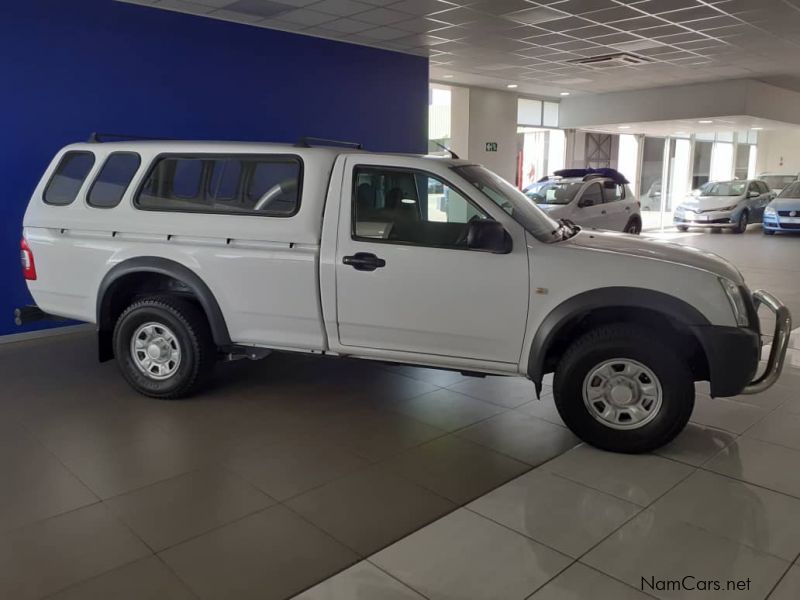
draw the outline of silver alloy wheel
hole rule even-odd
[[[148,377],[155,380],[164,380],[175,374],[181,364],[181,349],[176,336],[167,326],[156,322],[147,322],[137,328],[131,339],[130,350],[134,364]]]
[[[662,407],[663,395],[659,380],[649,368],[634,360],[625,358],[609,359],[598,365],[586,375],[583,385],[583,398],[586,408],[595,419],[612,429],[629,430],[640,428],[654,419]]]

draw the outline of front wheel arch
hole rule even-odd
[[[527,373],[540,393],[544,375],[553,371],[572,340],[593,328],[603,325],[623,323],[644,324],[657,329],[676,343],[685,342],[694,375],[698,380],[708,377],[709,365],[704,347],[693,331],[693,327],[710,325],[709,321],[694,307],[680,299],[661,292],[646,289],[620,286],[595,289],[581,293],[563,302],[549,313],[542,322],[533,338],[529,352]]]

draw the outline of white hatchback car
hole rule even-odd
[[[524,193],[551,217],[557,220],[566,219],[584,227],[619,231],[635,234],[641,233],[642,223],[639,201],[629,188],[627,179],[618,171],[611,169],[568,169],[555,172],[554,176],[545,178],[525,188]]]

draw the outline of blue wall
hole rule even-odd
[[[30,303],[19,265],[19,245],[22,217],[33,188],[55,152],[66,143],[84,140],[94,131],[177,138],[294,141],[304,135],[361,141],[370,150],[426,152],[428,68],[424,58],[105,0],[27,0],[5,4],[0,22],[0,324],[0,335],[25,331],[13,324],[13,308]]]

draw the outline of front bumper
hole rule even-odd
[[[760,304],[766,306],[775,316],[776,323],[769,355],[765,369],[761,376],[745,387],[742,393],[747,394],[754,394],[762,392],[772,386],[779,378],[784,364],[792,328],[792,319],[788,308],[776,297],[763,290],[758,290],[752,295],[757,308]]]
[[[763,218],[762,227],[767,230],[776,231],[796,232],[800,231],[800,223],[795,223],[787,222],[786,217],[781,217],[770,215],[765,215]]]
[[[766,367],[761,375],[756,377],[760,360],[762,345],[757,321],[751,323],[752,328],[712,326],[698,326],[693,329],[704,349],[709,369],[708,377],[710,382],[712,397],[729,397],[741,394],[754,394],[762,392],[772,386],[778,379],[782,370],[788,345],[792,324],[791,316],[788,310],[777,298],[762,290],[752,293],[751,321],[758,319],[756,312],[759,305],[764,305],[775,314],[776,323],[772,345]]]
[[[690,227],[729,228],[733,228],[737,226],[739,215],[738,211],[717,211],[705,213],[696,213],[688,211],[675,214],[673,218],[674,224]]]

